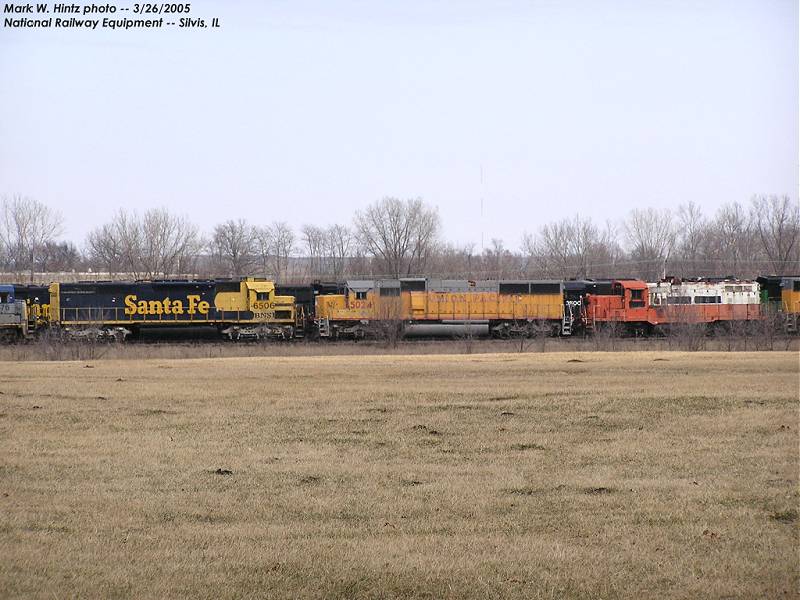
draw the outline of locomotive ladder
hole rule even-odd
[[[562,320],[562,327],[561,332],[562,336],[571,336],[573,331],[573,327],[575,319],[575,312],[580,311],[581,301],[567,300],[564,304],[564,308]]]
[[[570,311],[565,311],[564,316],[562,320],[562,336],[570,336],[572,332],[572,317]]]
[[[798,314],[786,314],[786,331],[789,333],[796,333],[798,330]]]
[[[564,302],[563,312],[561,334],[563,336],[570,336],[572,332],[573,319],[572,308],[570,301]]]
[[[320,337],[330,337],[330,331],[329,320],[326,316],[326,318],[320,318],[318,321],[318,333]]]
[[[304,308],[301,306],[296,310],[295,321],[295,329],[294,336],[300,338],[305,336],[305,331],[306,317]]]

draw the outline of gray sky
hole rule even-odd
[[[91,31],[27,31],[0,28],[0,194],[27,194],[63,211],[68,236],[77,241],[121,207],[142,209],[162,205],[189,216],[205,230],[224,219],[242,217],[259,224],[283,219],[292,224],[348,222],[354,211],[383,196],[420,197],[439,208],[447,239],[464,243],[503,237],[515,249],[524,231],[578,212],[600,220],[621,217],[634,206],[672,207],[693,200],[710,213],[726,201],[747,201],[754,193],[798,194],[798,1],[485,1],[275,0],[263,2],[192,2],[193,16],[221,18],[219,30]]]

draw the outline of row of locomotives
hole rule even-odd
[[[139,337],[153,332],[178,334],[190,332],[211,331],[230,340],[261,339],[288,339],[293,337],[296,320],[294,297],[276,295],[273,282],[254,278],[239,280],[165,280],[143,281],[106,281],[50,284],[48,317],[51,328],[70,339],[111,340],[122,341],[130,337]]]
[[[316,323],[316,306],[318,297],[322,295],[340,295],[345,293],[346,285],[342,283],[317,281],[311,284],[276,284],[275,293],[280,296],[290,296],[294,298],[295,308],[295,319],[294,338],[299,339],[315,340],[318,335]]]
[[[497,337],[507,337],[563,334],[565,321],[563,283],[559,281],[485,281],[404,278],[385,280],[350,280],[333,293],[320,293],[315,298],[315,324],[320,338],[356,338],[402,335],[491,335]]]
[[[673,278],[650,284],[640,280],[613,280],[609,289],[587,295],[584,318],[585,329],[590,332],[601,330],[617,329],[621,334],[644,335],[667,333],[677,327],[687,325],[702,326],[710,330],[728,330],[735,325],[764,321],[764,315],[758,282],[729,279],[705,279],[683,280]]]

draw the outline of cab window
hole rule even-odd
[[[639,308],[644,306],[644,301],[643,296],[644,290],[638,289],[631,290],[630,303],[630,308]]]
[[[367,291],[356,291],[355,294],[355,299],[358,300],[366,300],[367,298]]]
[[[256,300],[261,301],[268,301],[269,299],[269,292],[257,292],[256,295]]]

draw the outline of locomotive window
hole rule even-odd
[[[671,296],[667,298],[667,304],[673,304],[688,305],[692,303],[692,298],[688,296]]]
[[[800,280],[797,280],[793,282],[793,291],[797,292],[800,291]]]
[[[721,304],[721,296],[696,296],[694,299],[695,304]]]
[[[380,290],[380,296],[383,297],[400,296],[400,288],[385,288],[381,287]]]
[[[355,294],[355,299],[358,300],[366,300],[367,298],[367,291],[356,291]]]
[[[518,294],[529,294],[529,283],[499,283],[499,293],[503,295]]]
[[[536,282],[530,284],[530,292],[533,294],[559,294],[561,291],[561,283],[534,283]]]
[[[269,299],[269,293],[267,292],[257,292],[256,295],[256,299],[259,301],[268,301]]]
[[[643,290],[632,289],[631,292],[630,308],[637,308],[644,306],[643,294]]]
[[[401,281],[400,283],[402,291],[426,291],[426,280],[411,280],[409,281]]]

